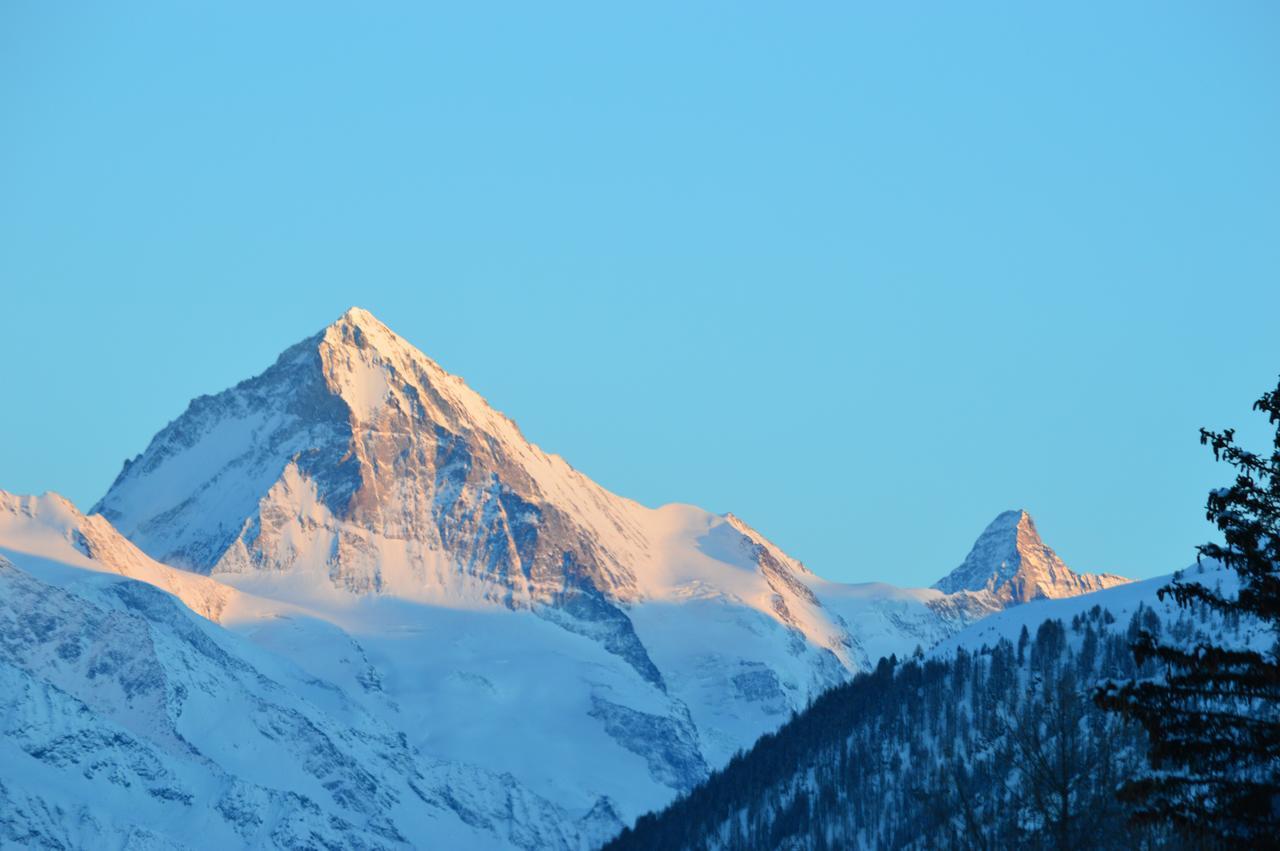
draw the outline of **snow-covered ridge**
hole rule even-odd
[[[212,621],[220,621],[230,608],[246,605],[246,597],[235,589],[206,577],[173,568],[155,561],[142,552],[99,515],[85,516],[69,501],[53,492],[37,496],[21,496],[0,490],[0,551],[15,557],[21,554],[94,571],[108,571],[158,587],[175,596],[194,612]]]
[[[1176,573],[1135,581],[1129,580],[1096,592],[1070,597],[1044,598],[997,612],[944,639],[929,652],[936,656],[950,655],[959,647],[975,650],[983,646],[993,646],[1003,639],[1016,642],[1024,628],[1034,634],[1041,623],[1054,619],[1069,623],[1076,617],[1082,617],[1095,607],[1101,607],[1115,618],[1114,629],[1124,629],[1134,614],[1142,609],[1152,609],[1167,625],[1182,619],[1193,619],[1201,628],[1220,627],[1222,619],[1217,615],[1179,606],[1170,594],[1161,599],[1159,592],[1177,578],[1190,582],[1199,582],[1229,595],[1238,592],[1239,576],[1215,561],[1203,560]],[[1265,649],[1274,640],[1267,630],[1246,619],[1241,633],[1258,649]]]

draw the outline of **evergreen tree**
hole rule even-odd
[[[1201,431],[1201,442],[1236,471],[1233,485],[1210,492],[1205,513],[1222,534],[1222,542],[1199,546],[1200,558],[1215,560],[1239,575],[1239,590],[1233,595],[1181,577],[1159,592],[1196,613],[1216,612],[1227,629],[1235,630],[1241,616],[1259,621],[1271,645],[1262,653],[1239,644],[1229,648],[1201,633],[1194,644],[1164,643],[1150,623],[1142,622],[1131,647],[1140,666],[1152,659],[1158,674],[1122,685],[1107,683],[1094,696],[1099,705],[1136,719],[1149,733],[1151,771],[1121,786],[1120,797],[1131,804],[1137,822],[1166,822],[1191,835],[1262,847],[1276,842],[1280,825],[1280,645],[1276,641],[1280,633],[1280,390],[1279,386],[1254,403],[1277,429],[1270,454],[1261,456],[1236,445],[1233,430]]]

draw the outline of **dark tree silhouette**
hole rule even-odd
[[[1112,748],[1116,739],[1118,719],[1090,712],[1073,667],[1051,667],[1008,723],[1011,765],[1018,770],[1018,779],[1012,789],[1011,801],[1022,824],[1035,825],[1036,831],[1020,841],[1025,847],[1061,850],[1124,847],[1123,816],[1113,796],[1118,759]],[[1043,626],[1061,626],[1060,622],[1050,621]]]
[[[660,813],[644,815],[605,847],[610,851],[665,849],[672,851],[825,851],[850,848],[975,851],[990,849],[1139,849],[1204,848],[1206,843],[1180,843],[1165,825],[1130,825],[1113,794],[1119,778],[1130,777],[1144,766],[1148,740],[1141,728],[1095,706],[1090,697],[1106,659],[1113,659],[1115,677],[1139,676],[1126,631],[1106,608],[1096,606],[1066,624],[1051,618],[1023,643],[1022,661],[1012,640],[899,663],[883,658],[875,669],[821,695],[807,708]],[[1136,622],[1150,621],[1145,608]]]
[[[1119,797],[1130,805],[1135,822],[1165,822],[1190,835],[1261,847],[1276,843],[1280,826],[1280,654],[1280,480],[1280,385],[1254,403],[1277,429],[1270,454],[1261,456],[1236,445],[1234,430],[1201,431],[1201,443],[1211,446],[1214,456],[1236,470],[1233,485],[1209,493],[1206,514],[1221,532],[1223,541],[1199,546],[1200,559],[1215,560],[1239,575],[1239,586],[1234,594],[1179,577],[1159,592],[1162,599],[1168,594],[1184,609],[1212,613],[1228,623],[1253,618],[1270,646],[1261,651],[1238,645],[1229,647],[1205,638],[1194,644],[1162,642],[1156,631],[1144,626],[1131,644],[1139,667],[1154,661],[1155,675],[1120,685],[1110,681],[1094,694],[1097,704],[1137,720],[1148,732],[1150,771],[1122,785]]]

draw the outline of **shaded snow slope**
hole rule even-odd
[[[596,827],[587,815],[567,813],[506,775],[428,757],[408,741],[387,706],[374,713],[369,695],[357,696],[194,614],[160,587],[120,575],[109,565],[76,555],[60,561],[52,523],[27,528],[17,550],[10,521],[0,562],[0,843],[6,847],[354,847],[365,848],[460,847],[587,848],[615,828],[612,819]],[[377,691],[377,678],[368,678],[364,689]],[[340,642],[330,639],[324,649],[341,650]]]

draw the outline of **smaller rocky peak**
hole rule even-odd
[[[946,593],[970,592],[991,594],[1000,605],[1009,606],[1035,599],[1068,597],[1128,582],[1125,578],[1112,575],[1079,574],[1071,570],[1052,548],[1044,543],[1030,514],[1021,508],[1000,513],[983,531],[962,563],[933,587]]]

